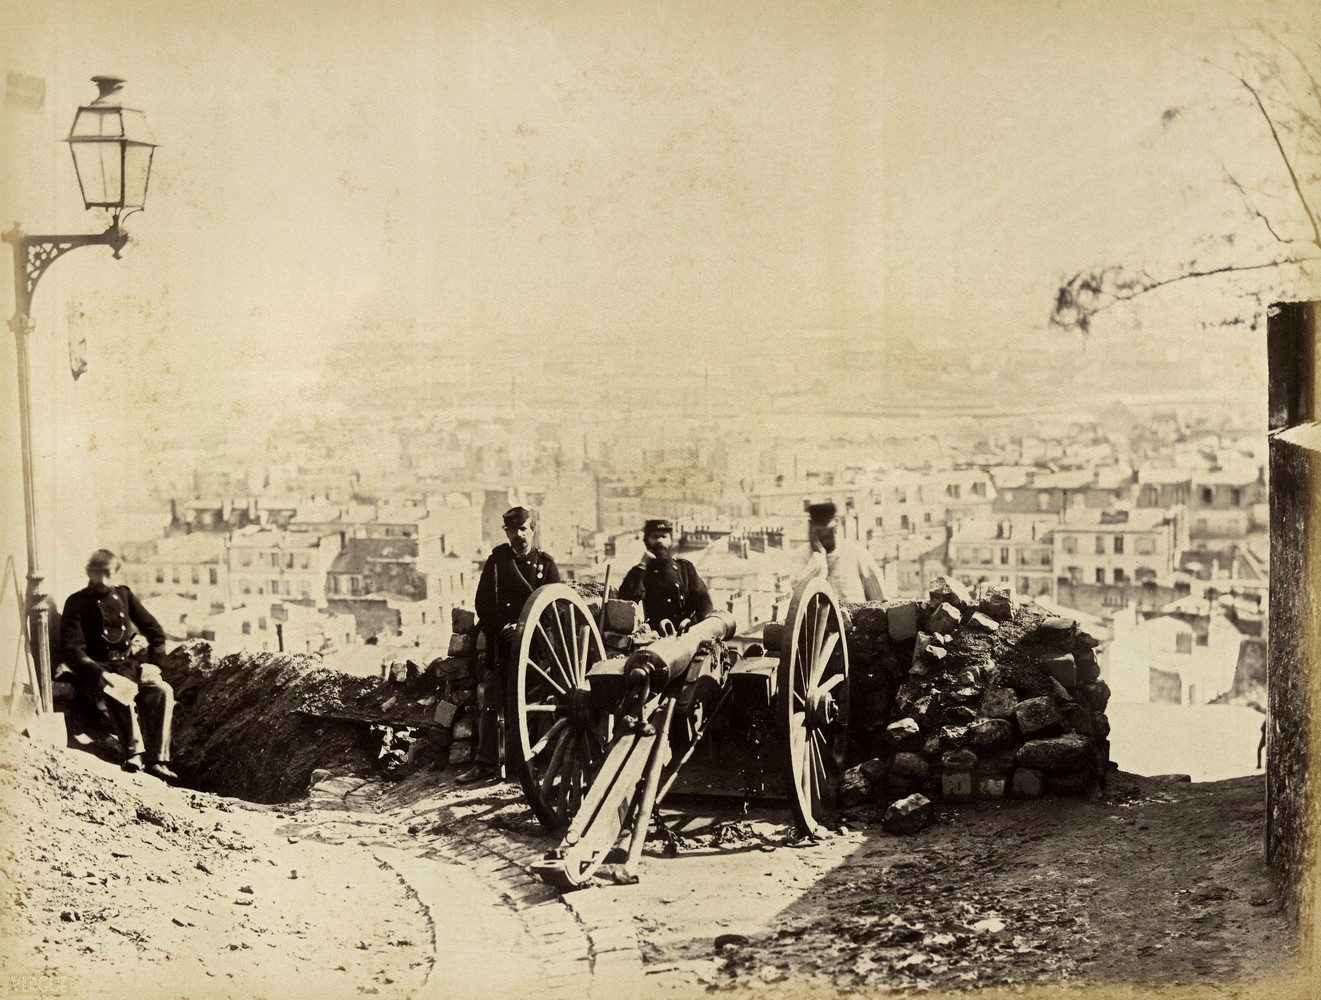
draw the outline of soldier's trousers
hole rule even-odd
[[[105,708],[115,727],[125,751],[125,758],[141,754],[147,764],[170,761],[170,749],[174,701],[173,688],[161,677],[159,668],[149,664],[142,665],[130,664],[114,670],[139,684],[134,706],[126,706],[110,697],[104,697]]]

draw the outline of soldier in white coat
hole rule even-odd
[[[809,505],[809,543],[796,553],[797,559],[791,581],[795,589],[810,580],[820,576],[826,577],[840,600],[848,602],[882,601],[886,599],[880,571],[871,555],[861,543],[837,535],[835,521],[837,510],[835,503],[826,502]]]

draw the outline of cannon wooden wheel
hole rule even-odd
[[[593,707],[587,676],[588,668],[606,656],[601,634],[585,600],[566,584],[551,584],[537,588],[525,603],[511,648],[506,699],[506,762],[512,773],[517,775],[531,809],[543,825],[556,831],[566,828],[581,804],[583,795],[604,755],[610,727],[610,715]]]
[[[788,611],[779,664],[777,717],[787,730],[788,765],[786,770],[790,807],[801,830],[811,834],[820,833],[820,827],[835,825],[835,792],[843,771],[847,749],[849,705],[848,657],[842,615],[831,586],[820,578],[809,581],[795,594]]]

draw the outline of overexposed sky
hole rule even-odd
[[[1223,177],[1231,171],[1288,219],[1282,168],[1259,115],[1222,66],[1259,44],[1252,23],[1321,39],[1310,4],[1253,0],[878,3],[731,3],[202,2],[9,0],[0,54],[4,69],[45,80],[42,107],[1,106],[0,217],[36,231],[90,231],[63,139],[97,72],[127,77],[126,102],[144,109],[160,141],[146,212],[128,220],[136,242],[119,261],[86,249],[56,263],[37,292],[37,424],[90,451],[165,420],[175,429],[243,421],[283,386],[314,378],[345,336],[407,335],[524,364],[602,351],[677,358],[714,349],[731,371],[750,352],[790,352],[804,331],[839,344],[909,344],[939,361],[1034,342],[1060,347],[1044,324],[1058,280],[1074,271],[1114,262],[1146,263],[1159,273],[1189,259],[1262,259],[1271,249]],[[1196,334],[1196,321],[1239,308],[1210,285],[1108,315],[1092,341],[1126,359],[1151,337]],[[47,435],[43,476],[82,482],[89,469]],[[88,338],[91,370],[73,385],[64,358],[69,327]],[[11,345],[0,356],[0,408],[15,412]]]
[[[316,3],[16,3],[3,48],[5,67],[45,78],[48,98],[40,113],[5,112],[21,129],[7,148],[3,201],[18,218],[82,225],[62,137],[94,71],[127,76],[126,96],[145,109],[162,142],[147,212],[131,223],[140,243],[121,285],[178,313],[178,341],[209,340],[220,354],[274,336],[312,339],[359,321],[520,345],[654,334],[704,339],[714,330],[760,337],[766,330],[837,329],[851,336],[916,337],[990,324],[1013,336],[1041,322],[1060,274],[1117,259],[1177,260],[1192,238],[1244,222],[1221,166],[1258,181],[1279,170],[1268,136],[1234,80],[1198,61],[1205,54],[1229,65],[1237,33],[1263,12],[1297,23],[1307,6],[1282,3],[1124,2],[798,3]]]

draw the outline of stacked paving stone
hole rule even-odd
[[[439,699],[434,710],[433,720],[435,724],[448,729],[450,734],[448,761],[453,764],[463,764],[471,761],[475,752],[477,714],[485,694],[477,678],[479,660],[485,657],[485,636],[477,632],[474,612],[455,607],[452,611],[452,635],[447,657],[430,664],[429,672],[437,680]]]
[[[474,612],[456,607],[452,613],[452,636],[447,658],[432,662],[427,672],[439,682],[439,699],[435,704],[433,724],[449,728],[449,762],[453,764],[468,763],[475,751],[477,713],[485,697],[484,685],[477,682],[477,664],[485,655],[485,636],[477,632]],[[639,606],[633,602],[611,599],[605,602],[603,641],[608,656],[624,655],[657,637],[641,619]],[[590,585],[581,585],[577,588],[588,600],[588,606],[595,621],[602,621],[599,593],[594,598]]]
[[[918,794],[955,800],[1035,797],[1044,794],[1085,794],[1104,781],[1109,759],[1108,686],[1098,678],[1097,642],[1071,619],[1052,616],[1036,604],[1018,604],[1010,588],[984,585],[975,599],[958,580],[944,576],[931,585],[928,601],[854,607],[848,638],[855,699],[853,721],[862,738],[855,745],[867,760],[847,773],[840,789],[841,806],[898,799]]]

